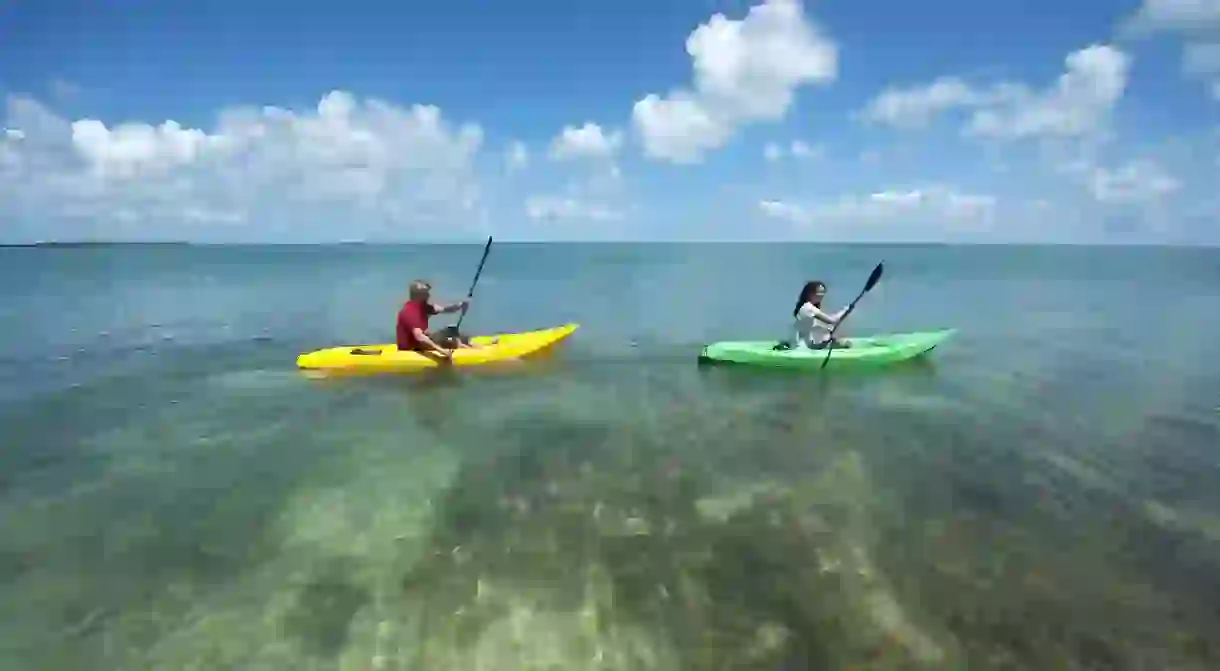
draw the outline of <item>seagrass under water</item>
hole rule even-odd
[[[581,320],[583,330],[551,358],[506,374],[314,381],[291,370],[293,354],[330,342],[376,341],[373,297],[411,264],[435,264],[438,287],[465,287],[441,272],[470,254],[400,250],[196,250],[186,259],[84,257],[57,275],[42,291],[76,290],[76,333],[19,296],[20,317],[6,316],[2,395],[8,439],[0,461],[0,654],[5,665],[45,669],[261,668],[342,669],[1216,668],[1220,532],[1215,466],[1217,378],[1201,362],[1216,351],[1205,320],[1219,313],[1191,257],[1127,251],[885,249],[887,279],[853,317],[856,329],[896,330],[948,323],[960,333],[930,358],[876,374],[817,378],[695,366],[697,347],[774,313],[781,334],[790,276],[850,277],[877,255],[867,248],[735,251],[738,266],[757,264],[755,293],[775,299],[730,317],[710,307],[738,297],[717,278],[718,248],[625,248],[599,266],[605,247],[495,249],[467,324]],[[1164,326],[1159,350],[1136,354],[1122,307],[1140,292],[1180,296],[1179,304],[1144,302]],[[340,278],[367,291],[316,290]],[[570,277],[565,293],[553,288],[547,272]],[[1143,274],[1130,284],[1105,261]],[[596,302],[576,300],[598,286],[609,292]],[[62,257],[21,258],[24,264],[55,264]]]

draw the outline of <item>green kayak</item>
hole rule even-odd
[[[933,331],[846,338],[849,348],[835,348],[828,366],[891,364],[913,358],[930,351],[956,333],[956,328]],[[777,341],[767,341],[722,341],[705,346],[699,356],[700,363],[734,363],[776,368],[803,369],[819,369],[828,351],[796,347],[789,349],[776,349]]]

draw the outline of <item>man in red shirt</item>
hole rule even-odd
[[[472,347],[468,340],[461,338],[457,333],[446,333],[438,334],[429,332],[429,318],[433,315],[460,311],[469,304],[468,299],[446,305],[440,305],[430,302],[431,284],[423,280],[416,280],[411,283],[409,291],[409,299],[402,307],[397,316],[396,333],[398,349],[434,353],[445,358],[451,358],[453,349]]]

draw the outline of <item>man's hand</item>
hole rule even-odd
[[[421,329],[417,328],[412,331],[417,341],[425,345],[430,348],[432,352],[443,358],[452,360],[452,351],[442,346],[436,342]]]
[[[431,351],[435,356],[442,359],[451,360],[453,351],[437,343],[433,342],[433,347]]]

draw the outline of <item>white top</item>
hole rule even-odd
[[[795,343],[807,346],[811,346],[829,340],[831,329],[838,316],[829,314],[823,311],[809,302],[805,302],[798,311],[795,320]]]

